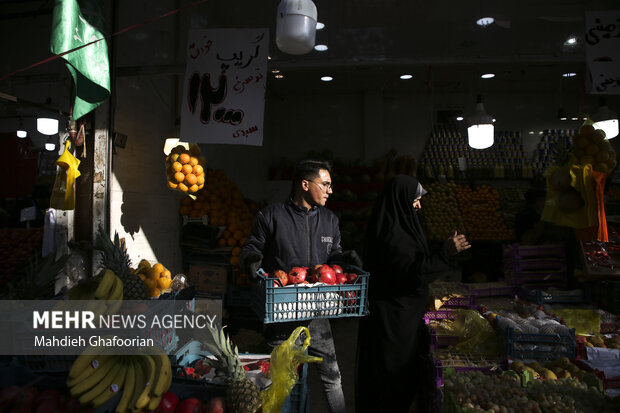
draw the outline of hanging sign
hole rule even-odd
[[[585,43],[587,67],[589,75],[588,84],[590,93],[595,94],[620,94],[620,10],[606,11],[587,12],[585,19]]]
[[[236,144],[262,146],[267,64],[268,60],[268,29],[230,29],[190,30],[187,52],[187,63],[181,113],[181,136],[183,140],[201,143]]]

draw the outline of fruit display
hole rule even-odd
[[[81,406],[92,405],[96,410],[119,392],[123,391],[115,411],[119,413],[144,409],[148,411],[157,409],[164,395],[172,384],[172,370],[169,358],[163,351],[155,347],[147,349],[143,349],[143,355],[116,355],[105,348],[99,355],[91,354],[91,351],[85,352],[76,358],[69,371],[67,381],[70,395],[78,399]]]
[[[462,233],[465,229],[455,194],[458,185],[453,182],[443,183],[435,182],[428,185],[427,189],[429,193],[423,197],[421,201],[423,208],[428,239],[433,240],[442,241],[448,238],[456,230]]]
[[[288,273],[283,270],[275,270],[272,275],[265,273],[263,277],[276,277],[280,282],[274,282],[274,287],[285,286],[292,286],[298,284],[307,284],[322,283],[330,285],[334,285],[353,284],[358,277],[358,275],[352,272],[344,272],[343,268],[339,265],[317,264],[313,268],[303,267],[293,267]]]
[[[171,272],[162,264],[158,262],[151,266],[150,262],[146,260],[141,260],[137,269],[133,270],[133,273],[137,275],[144,283],[151,298],[156,298],[158,297],[169,289],[172,283],[172,279]]]
[[[465,185],[457,185],[455,189],[456,194],[456,198],[465,229],[465,233],[469,240],[509,240],[514,238],[514,231],[507,228],[501,213],[501,207],[497,190],[488,185],[480,185],[474,189]]]
[[[613,336],[606,335],[598,333],[593,334],[588,336],[582,336],[585,340],[585,345],[592,347],[598,347],[616,349],[620,349],[620,336],[617,335]]]
[[[4,228],[0,230],[0,257],[4,263],[0,272],[0,286],[4,285],[16,274],[23,268],[28,258],[39,251],[41,247],[43,232],[43,228],[33,228],[29,229],[23,228]]]
[[[97,316],[105,314],[115,314],[122,305],[122,301],[124,298],[124,285],[120,278],[110,269],[106,268],[96,276],[88,280],[82,281],[68,290],[66,294],[69,300],[87,300],[87,309],[91,311]]]
[[[579,165],[591,165],[595,171],[607,174],[611,172],[617,165],[616,154],[610,142],[606,139],[605,132],[600,129],[595,129],[591,120],[586,120],[577,133],[572,137],[573,145],[573,154],[576,160]]]
[[[168,188],[190,194],[194,194],[203,189],[205,182],[205,176],[206,160],[201,156],[199,146],[195,144],[191,144],[187,150],[183,145],[178,145],[171,150],[170,154],[166,156],[165,163]]]

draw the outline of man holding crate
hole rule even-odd
[[[361,263],[354,251],[343,253],[340,243],[341,238],[336,215],[325,207],[326,202],[333,190],[329,162],[306,160],[297,165],[292,183],[291,196],[287,201],[270,205],[261,210],[254,219],[252,231],[242,248],[240,259],[241,264],[252,277],[256,277],[256,272],[261,266],[268,274],[280,269],[286,271],[297,266],[303,266],[311,268],[318,264],[333,263],[347,259],[361,267]],[[329,318],[320,318],[309,321],[275,323],[267,325],[266,334],[269,345],[274,347],[287,338],[297,325],[307,325],[311,335],[311,344],[308,350],[310,355],[324,358],[323,362],[317,364],[327,402],[331,412],[346,412],[344,397]]]

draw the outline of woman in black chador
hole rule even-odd
[[[432,252],[429,247],[418,214],[421,198],[426,192],[415,178],[405,175],[397,175],[386,186],[374,205],[367,229],[363,260],[365,269],[370,272],[369,295],[370,315],[360,321],[360,325],[356,372],[356,412],[390,412],[429,411],[430,396],[434,391],[433,373],[428,367],[428,337],[422,320],[428,300],[428,284],[449,268],[449,257],[471,247],[465,236],[456,233],[446,240],[441,251]]]

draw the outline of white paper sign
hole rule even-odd
[[[262,146],[263,128],[268,52],[268,29],[264,29],[230,29],[190,30],[187,52],[187,63],[181,111],[181,138],[185,141],[203,143],[236,144]]]
[[[585,20],[585,38],[586,60],[589,75],[589,92],[595,94],[620,94],[620,10],[606,11],[587,12]]]

